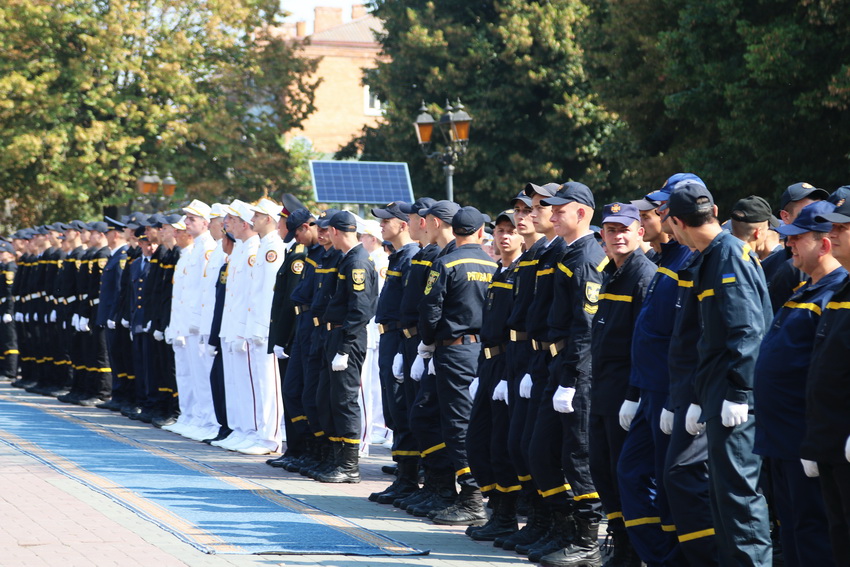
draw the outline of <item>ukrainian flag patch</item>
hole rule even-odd
[[[732,283],[736,282],[736,276],[733,272],[728,274],[723,274],[722,277],[722,283],[725,284]]]

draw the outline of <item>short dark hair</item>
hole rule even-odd
[[[684,216],[677,217],[682,223],[689,227],[695,228],[696,227],[700,227],[713,221],[718,221],[713,209],[706,211],[700,211],[683,215]]]

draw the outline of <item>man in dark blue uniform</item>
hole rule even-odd
[[[405,396],[402,345],[404,338],[401,332],[401,305],[404,289],[404,282],[412,266],[411,261],[419,251],[419,244],[412,240],[409,229],[411,206],[403,202],[393,202],[382,208],[372,209],[372,214],[380,220],[383,239],[392,243],[394,250],[390,255],[384,284],[379,297],[375,319],[380,333],[379,352],[379,369],[382,391],[383,412],[389,428],[393,429],[393,445],[392,456],[397,465],[396,480],[386,490],[371,494],[368,499],[388,505],[397,499],[409,496],[418,488],[419,456],[410,428],[408,419],[409,407]]]
[[[489,220],[474,207],[463,207],[454,214],[451,223],[452,231],[455,237],[455,249],[435,261],[428,276],[420,311],[419,329],[421,336],[420,355],[426,352],[432,353],[436,377],[436,391],[441,421],[441,430],[447,455],[452,464],[461,490],[454,505],[436,513],[433,518],[434,523],[448,525],[469,525],[486,522],[487,517],[483,507],[482,496],[468,465],[465,443],[471,404],[469,389],[481,348],[480,337],[483,307],[487,290],[498,265],[481,249],[485,221]]]
[[[817,327],[821,314],[835,291],[847,276],[847,272],[831,254],[831,244],[827,236],[832,227],[831,223],[817,223],[814,216],[833,212],[835,206],[825,201],[818,201],[805,207],[792,224],[779,227],[779,232],[787,237],[795,267],[803,271],[809,278],[791,297],[778,312],[761,345],[755,371],[754,394],[757,420],[754,450],[766,459],[765,466],[770,466],[773,500],[780,527],[784,564],[790,567],[801,567],[807,565],[833,565],[828,535],[826,516],[818,480],[807,477],[801,462],[799,449],[805,433],[805,376],[808,370]]]
[[[631,349],[635,326],[647,288],[656,268],[639,247],[643,234],[638,208],[631,204],[613,203],[604,208],[602,219],[602,237],[611,261],[605,268],[604,280],[600,290],[598,308],[594,316],[591,346],[592,362],[592,378],[589,433],[590,447],[590,470],[608,519],[608,530],[615,539],[616,560],[625,565],[635,564],[632,551],[625,535],[628,520],[643,522],[651,521],[661,523],[657,516],[650,519],[625,517],[617,477],[617,465],[626,436],[640,401],[640,390],[629,382],[632,366]]]
[[[339,211],[329,221],[331,242],[343,254],[338,266],[336,290],[329,301],[323,319],[329,332],[326,345],[326,360],[330,368],[329,378],[330,408],[319,407],[321,424],[333,446],[335,455],[335,468],[317,476],[317,481],[329,483],[355,483],[360,481],[359,458],[361,412],[358,402],[361,372],[366,350],[366,326],[375,313],[377,301],[377,273],[363,245],[357,241],[355,216],[347,211]],[[324,409],[329,410],[329,415],[323,419]]]
[[[112,389],[110,402],[103,402],[97,405],[110,409],[114,407],[119,410],[127,396],[125,392],[134,385],[127,379],[126,351],[116,350],[115,322],[121,289],[122,274],[126,264],[128,247],[124,234],[125,225],[107,216],[104,221],[107,225],[106,240],[111,253],[100,277],[100,288],[93,322],[96,328],[104,333],[108,356],[109,366],[112,370]],[[109,405],[112,401],[115,400],[114,405]]]
[[[748,246],[720,227],[713,198],[703,185],[686,181],[678,185],[669,198],[668,209],[680,241],[700,251],[693,266],[694,280],[692,289],[698,300],[702,331],[698,344],[698,361],[695,383],[696,398],[701,412],[699,421],[704,422],[708,443],[710,479],[710,495],[721,564],[750,565],[765,565],[773,561],[766,501],[757,490],[761,461],[752,453],[755,421],[751,413],[753,372],[760,342],[772,317],[764,276],[756,257]]]
[[[806,398],[806,432],[800,451],[802,458],[817,464],[813,467],[811,462],[807,468],[818,473],[829,525],[829,534],[836,565],[850,565],[850,411],[850,367],[847,362],[850,351],[848,344],[848,329],[850,325],[850,278],[846,278],[824,308],[817,331],[807,379]],[[833,222],[829,235],[833,255],[845,269],[850,270],[850,202],[838,200],[841,204],[833,212],[815,216],[815,222]]]

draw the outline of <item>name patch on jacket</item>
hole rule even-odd
[[[476,272],[467,272],[467,281],[485,282],[490,283],[492,280],[492,273]]]

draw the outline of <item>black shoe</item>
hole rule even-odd
[[[463,485],[453,508],[436,514],[431,518],[436,525],[471,525],[483,526],[488,520],[488,516],[484,507],[482,495],[479,488],[475,486]]]
[[[529,561],[536,563],[540,561],[544,556],[548,556],[562,550],[571,549],[576,539],[577,534],[575,521],[571,515],[567,515],[561,512],[553,512],[553,524],[545,541],[529,550],[528,555]]]
[[[396,475],[397,473],[397,466],[395,465],[385,465],[381,467],[381,471],[385,474],[390,475]]]
[[[476,529],[473,526],[468,535],[473,539],[477,541],[494,541],[498,537],[507,537],[518,531],[516,508],[517,510],[517,494],[515,493],[494,494],[491,500],[494,506],[494,510],[488,522],[483,527]]]
[[[498,538],[494,540],[494,546],[501,547],[506,550],[520,552],[519,547],[521,546],[530,548],[548,533],[552,522],[551,512],[547,510],[539,499],[534,499],[529,515],[529,520],[523,528],[508,538],[502,539]]]
[[[126,405],[121,408],[120,412],[122,415],[131,419],[138,419],[137,415],[138,416],[142,411],[140,407],[135,405]]]
[[[316,480],[323,483],[359,483],[361,479],[359,468],[359,444],[343,443],[340,446],[335,443],[336,465],[333,469],[326,473],[317,475]]]
[[[55,387],[45,391],[45,396],[57,397],[65,395],[71,392],[68,388],[60,387]]]
[[[178,421],[173,415],[167,415],[169,416],[164,416],[153,418],[151,422],[154,427],[161,428],[166,426],[172,425]]]
[[[598,543],[598,533],[599,523],[576,517],[575,522],[576,528],[573,541],[563,549],[556,550],[537,559],[544,567],[601,567],[602,563],[601,555]],[[609,559],[606,565],[617,566],[641,566],[641,561],[631,547],[626,532],[622,530],[618,539],[622,542],[620,552],[624,551],[622,544],[628,545],[633,562],[625,563],[614,563],[617,558],[617,539],[615,539],[615,556]],[[626,558],[621,555],[620,558]]]
[[[76,404],[79,399],[81,399],[81,395],[72,391],[64,395],[57,396],[57,400],[64,403]]]
[[[29,393],[34,393],[42,395],[44,395],[44,393],[45,387],[37,384],[32,385],[24,387],[24,390]]]
[[[406,497],[412,494],[419,488],[418,481],[418,463],[414,460],[404,460],[399,462],[397,470],[397,478],[395,482],[383,492],[370,495],[369,499],[380,504],[392,504],[395,500]]]
[[[409,507],[407,509],[407,513],[417,517],[428,517],[429,513],[445,510],[453,505],[455,499],[454,495],[434,493],[431,498],[415,506]]]
[[[118,411],[122,408],[122,404],[114,399],[109,399],[111,400],[104,401],[95,405],[96,408],[109,410],[112,411]]]
[[[98,404],[104,402],[104,400],[98,397],[84,397],[79,399],[74,402],[78,405],[86,407],[94,407]]]
[[[37,382],[33,380],[26,380],[22,378],[10,384],[14,387],[24,389],[35,386]]]
[[[426,484],[414,492],[410,496],[403,498],[399,498],[393,501],[393,506],[402,510],[406,510],[410,507],[416,506],[432,496],[433,492],[432,487],[426,483]]]

